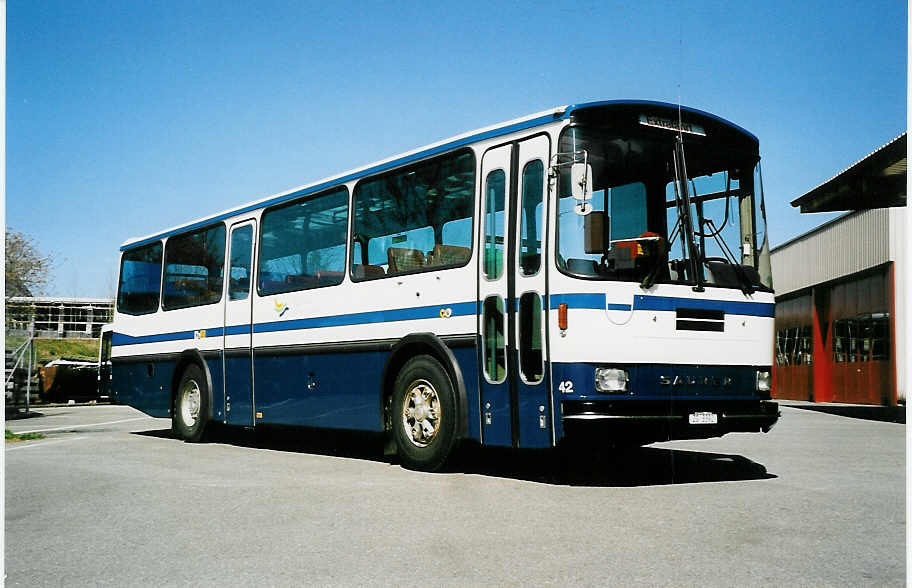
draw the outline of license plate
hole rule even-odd
[[[718,414],[711,412],[696,412],[689,414],[689,424],[693,425],[710,424],[718,424]]]

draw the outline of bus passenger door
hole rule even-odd
[[[480,386],[482,439],[486,445],[513,446],[513,432],[510,387],[508,378],[506,345],[507,335],[508,273],[506,269],[509,241],[505,233],[509,210],[510,174],[513,146],[507,145],[486,151],[482,160],[482,192],[480,232],[479,291],[479,318],[478,331],[481,344]]]
[[[509,295],[512,302],[509,309],[511,327],[508,338],[508,378],[511,383],[514,426],[518,428],[517,446],[524,448],[543,448],[552,446],[552,414],[545,331],[546,258],[544,237],[547,225],[547,172],[549,161],[550,139],[544,134],[519,142],[515,166],[516,187],[511,204],[510,231],[509,238],[512,247],[508,269],[510,273]]]
[[[232,225],[229,246],[229,268],[226,282],[224,333],[224,356],[225,406],[226,422],[231,425],[254,426],[254,416],[252,366],[252,330],[251,326],[252,314],[251,289],[252,283],[252,265],[255,229],[254,220]]]

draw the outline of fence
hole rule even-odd
[[[5,406],[7,418],[24,415],[28,416],[32,401],[32,393],[38,391],[38,382],[37,373],[33,368],[35,357],[34,336],[30,334],[20,344],[15,337],[7,336],[7,343],[19,343],[15,350],[7,349],[5,361]]]
[[[33,333],[35,337],[55,338],[78,337],[99,338],[102,325],[111,322],[113,313],[113,299],[79,298],[20,297],[11,297],[6,299],[6,335],[29,336]]]

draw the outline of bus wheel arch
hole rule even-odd
[[[389,435],[392,431],[392,403],[397,377],[408,361],[421,355],[426,355],[436,360],[444,369],[452,385],[456,404],[455,409],[456,419],[455,436],[457,440],[464,437],[467,429],[466,403],[466,390],[462,372],[451,350],[434,333],[413,333],[399,340],[392,348],[383,369],[380,402],[384,431]]]
[[[207,425],[212,419],[213,400],[212,395],[213,388],[211,374],[207,364],[198,350],[194,349],[182,352],[176,363],[172,376],[171,385],[171,406],[172,430],[185,440],[190,441],[197,441],[201,440]],[[198,426],[189,427],[181,424],[182,415],[177,413],[181,408],[181,395],[186,391],[181,388],[192,388],[192,385],[188,386],[185,376],[195,380],[198,409],[195,418],[199,421]]]

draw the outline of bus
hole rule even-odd
[[[122,244],[112,339],[112,382],[116,400],[156,417],[171,417],[174,433],[188,441],[199,441],[211,423],[250,428],[275,425],[377,432],[407,468],[437,471],[460,441],[517,448],[551,448],[576,435],[607,446],[714,437],[731,432],[767,432],[780,415],[770,393],[774,342],[774,301],[757,137],[737,125],[702,110],[658,102],[624,100],[567,105],[475,131]]]
[[[99,355],[97,369],[97,396],[100,401],[111,401],[112,363],[111,359],[112,345],[113,327],[112,323],[108,323],[101,326],[100,336]]]

